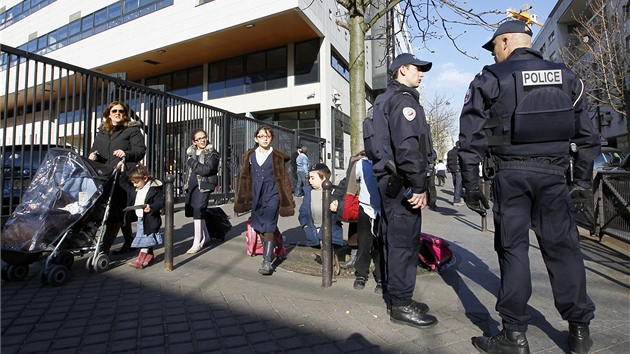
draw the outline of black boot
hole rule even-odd
[[[396,323],[412,326],[418,328],[427,328],[433,326],[438,322],[437,318],[427,313],[426,312],[424,307],[418,306],[421,304],[412,301],[411,304],[404,306],[391,306],[390,321]],[[428,305],[425,309],[428,310]]]
[[[273,259],[273,251],[275,247],[275,241],[264,241],[263,246],[263,258],[262,262],[261,267],[258,272],[263,275],[270,275],[274,272],[271,264]]]
[[[589,326],[580,324],[569,323],[569,345],[571,352],[580,354],[589,352],[593,343],[593,342],[590,336]]]
[[[525,332],[520,332],[503,329],[499,334],[491,337],[472,337],[473,344],[478,351],[483,353],[500,354],[529,354],[530,352]]]

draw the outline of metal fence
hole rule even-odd
[[[621,240],[630,243],[630,172],[626,171],[598,171],[594,181],[594,188],[592,198],[586,207],[578,213],[578,224],[582,227],[590,231],[591,234],[597,236],[601,240],[606,236],[610,236]]]
[[[142,123],[147,149],[144,163],[157,178],[163,179],[168,172],[175,175],[175,187],[181,197],[186,148],[191,145],[191,134],[194,129],[203,128],[208,134],[208,140],[220,151],[221,163],[219,183],[211,198],[225,202],[235,195],[242,154],[254,145],[254,132],[263,122],[171,94],[157,88],[148,87],[125,80],[125,75],[111,76],[47,58],[0,44],[2,63],[0,67],[0,138],[3,161],[3,195],[0,212],[3,222],[19,201],[24,190],[50,145],[72,147],[85,156],[91,147],[94,135],[102,121],[102,112],[111,101],[123,101],[130,107],[133,119]],[[316,163],[325,153],[325,139],[274,125],[273,147],[290,155],[299,143],[308,147],[310,163]]]

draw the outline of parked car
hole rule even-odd
[[[67,146],[55,145],[23,145],[5,147],[2,159],[3,168],[2,172],[3,186],[2,211],[2,217],[1,224],[3,226],[20,201],[21,196],[28,186],[32,178],[35,174],[41,162],[44,158],[49,148],[71,148]]]
[[[626,156],[624,152],[618,149],[609,147],[602,147],[600,155],[594,160],[594,165],[593,170],[594,172],[602,170],[610,170],[621,165]]]

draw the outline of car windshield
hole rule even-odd
[[[39,155],[39,149],[33,150],[31,155],[31,151],[29,148],[29,150],[25,149],[23,153],[20,151],[12,152],[14,151],[6,151],[3,158],[3,167],[8,168],[12,167],[16,170],[18,170],[23,166],[25,170],[29,169],[33,169],[33,172],[38,169],[41,158]],[[34,158],[31,165],[31,156]]]
[[[604,164],[609,164],[612,160],[614,158],[618,158],[620,163],[625,158],[625,154],[621,151],[617,150],[608,150],[606,151],[602,151],[597,157],[594,161],[594,168],[595,170],[602,169],[604,166],[605,168]]]

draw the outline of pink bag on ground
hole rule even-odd
[[[453,258],[453,254],[447,241],[439,237],[421,232],[420,241],[420,245],[419,260],[425,267],[431,270],[437,270],[448,262]]]
[[[263,255],[263,242],[258,234],[251,226],[250,220],[248,220],[246,234],[247,250],[246,252],[248,256]],[[274,255],[279,258],[284,258],[286,250],[282,242],[282,235],[278,228],[276,228],[274,236],[276,243],[274,250]]]

